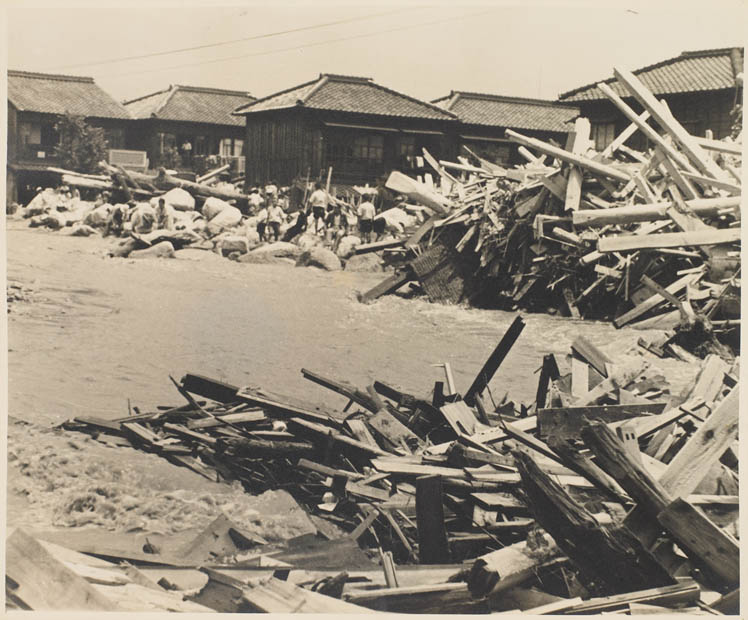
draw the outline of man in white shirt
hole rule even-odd
[[[250,210],[252,214],[256,213],[261,206],[264,202],[264,201],[256,187],[251,189],[248,199]]]
[[[267,210],[267,221],[275,241],[279,241],[280,231],[280,227],[285,215],[281,207],[277,204],[271,204]]]
[[[321,183],[317,182],[315,185],[315,190],[309,198],[308,205],[311,206],[313,216],[315,224],[315,234],[319,234],[320,224],[324,229],[324,221],[328,200],[327,193],[322,188]]]
[[[358,208],[357,214],[359,222],[359,229],[361,234],[362,240],[370,244],[373,226],[373,221],[376,211],[374,204],[368,200],[368,198],[361,202]]]
[[[158,204],[155,210],[155,229],[172,230],[174,227],[174,213],[173,208],[165,203],[165,199],[162,197],[158,199]]]

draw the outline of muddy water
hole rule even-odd
[[[368,306],[357,303],[354,291],[368,289],[381,279],[381,274],[333,273],[284,265],[252,265],[235,263],[206,253],[204,260],[139,260],[105,258],[110,241],[99,238],[78,238],[28,229],[21,221],[8,223],[8,282],[22,286],[26,300],[12,303],[9,318],[9,415],[44,429],[79,414],[112,418],[127,415],[127,400],[144,411],[160,404],[181,404],[181,398],[167,379],[192,371],[240,385],[254,385],[340,409],[346,400],[301,378],[302,367],[364,387],[377,379],[425,396],[445,374],[430,364],[450,363],[458,391],[464,391],[515,316],[511,313],[437,305],[390,296]],[[516,401],[532,403],[543,354],[568,352],[571,341],[580,333],[614,357],[639,354],[635,341],[644,333],[592,322],[580,322],[543,315],[525,315],[526,328],[489,387],[498,400],[506,391]],[[107,449],[106,455],[89,458],[126,464],[133,481],[161,479],[162,491],[218,492],[213,484],[127,449]],[[39,508],[36,521],[60,524],[51,497],[47,507],[43,488],[30,493],[19,492],[10,500],[9,517],[12,522],[31,501]],[[696,371],[676,362],[655,360],[671,380],[671,392],[679,391]],[[10,433],[12,445],[32,445],[34,441],[23,426]],[[48,432],[53,448],[66,455],[65,438]],[[9,488],[23,477],[11,463]]]

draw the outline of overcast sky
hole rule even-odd
[[[701,2],[596,2],[538,1],[459,4],[454,1],[440,4],[346,2],[338,4],[277,2],[266,6],[254,4],[214,7],[184,2],[163,6],[121,2],[111,6],[100,2],[63,8],[7,1],[8,68],[91,76],[118,100],[133,98],[175,83],[245,90],[259,97],[316,78],[321,71],[371,77],[379,83],[418,98],[430,100],[454,90],[555,99],[561,92],[610,76],[614,65],[633,69],[692,50],[742,45],[746,38],[746,1],[712,0]],[[99,64],[106,61],[195,47],[204,48]],[[281,34],[276,33],[302,28],[306,30]],[[251,37],[255,39],[221,44]]]

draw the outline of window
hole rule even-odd
[[[205,136],[195,136],[194,143],[194,154],[197,156],[203,156],[208,154],[208,142]]]
[[[380,162],[383,160],[384,150],[384,137],[380,135],[364,135],[355,138],[353,146],[353,158],[356,159]]]
[[[415,140],[414,136],[404,136],[399,139],[399,156],[410,159],[415,156]]]
[[[595,150],[602,151],[615,139],[615,122],[608,122],[606,123],[592,123],[591,128],[591,138],[595,145]]]
[[[125,133],[124,128],[109,128],[105,130],[105,134],[108,146],[111,149],[120,149],[124,148],[125,144]]]
[[[19,134],[22,145],[41,145],[41,125],[33,123],[23,122],[19,124]]]
[[[171,149],[176,148],[176,138],[174,134],[168,133],[158,133],[157,138],[159,146],[159,154],[163,154],[166,149]]]

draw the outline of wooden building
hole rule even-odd
[[[505,130],[509,128],[529,136],[545,140],[553,139],[564,145],[567,133],[574,129],[574,119],[580,114],[577,106],[545,100],[458,91],[451,91],[449,95],[437,99],[431,102],[455,114],[459,120],[458,146],[465,145],[478,155],[499,164],[512,165],[526,162],[517,152],[518,145],[509,141],[505,136]]]
[[[706,130],[712,130],[714,138],[721,139],[729,135],[736,117],[733,111],[737,103],[742,105],[742,91],[744,56],[744,48],[724,48],[708,50],[683,52],[680,56],[662,61],[633,71],[646,87],[659,98],[665,100],[675,118],[692,134],[704,137]],[[604,148],[630,123],[623,115],[605,96],[597,86],[597,82],[561,94],[558,100],[578,105],[582,115],[591,120],[592,136],[599,151]],[[638,112],[643,110],[614,77],[603,81],[609,86]],[[633,148],[642,149],[646,147],[646,138],[638,131],[627,144]]]
[[[67,113],[82,116],[92,125],[104,128],[110,148],[122,148],[126,145],[129,114],[124,107],[94,83],[93,78],[28,72],[15,70],[8,70],[8,95],[7,172],[6,201],[24,203],[32,197],[36,186],[57,182],[58,177],[45,171],[47,167],[59,164],[54,155],[54,149],[60,139],[54,128],[59,116]]]
[[[134,119],[129,142],[130,148],[146,150],[152,168],[160,166],[203,173],[207,168],[230,163],[234,172],[243,172],[244,136],[243,119],[231,114],[235,109],[255,100],[248,92],[178,85],[172,85],[167,88],[138,98],[125,101],[124,105]]]
[[[321,178],[332,165],[334,182],[346,184],[377,182],[394,169],[417,172],[422,148],[426,148],[436,157],[453,157],[458,120],[454,114],[435,105],[421,101],[374,83],[370,78],[322,74],[318,78],[257,100],[237,109],[235,114],[246,119],[246,182],[258,184],[271,180],[286,184],[299,177]]]

